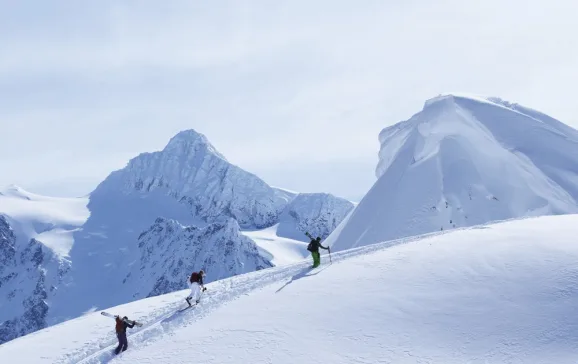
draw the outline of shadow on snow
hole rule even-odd
[[[307,274],[313,270],[309,267],[304,269],[303,270],[292,277],[290,277],[292,278],[274,293],[278,293],[285,288],[290,284],[297,280],[307,277],[314,276],[320,273],[331,265],[331,263],[313,273],[309,274]]]

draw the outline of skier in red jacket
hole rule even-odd
[[[128,320],[126,316],[121,319],[119,316],[115,316],[116,323],[116,327],[115,327],[119,344],[115,350],[115,354],[119,354],[120,352],[124,352],[128,347],[128,343],[127,339],[126,332],[127,327],[133,328],[136,323],[133,321]]]

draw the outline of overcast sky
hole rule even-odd
[[[22,1],[0,0],[0,185],[16,183],[33,192],[63,196],[86,195],[112,171],[123,167],[130,158],[142,152],[160,150],[176,132],[192,128],[202,133],[232,162],[274,185],[304,192],[330,192],[358,201],[375,180],[379,131],[420,111],[425,100],[443,92],[462,92],[497,96],[535,108],[578,128],[578,104],[576,90],[578,83],[578,0],[467,0],[339,1],[335,0],[239,1]]]

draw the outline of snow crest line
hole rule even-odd
[[[144,324],[142,328],[128,335],[129,350],[133,350],[147,346],[156,341],[161,339],[175,330],[193,325],[197,321],[202,319],[227,303],[251,292],[282,281],[288,279],[284,286],[280,286],[279,291],[292,281],[310,270],[310,261],[306,261],[286,266],[270,268],[229,278],[209,284],[203,299],[197,306],[182,312],[177,311],[182,308],[187,291],[183,291],[183,298],[172,303],[169,308],[147,322],[140,321]],[[88,364],[107,363],[117,357],[113,352],[117,344],[112,331],[111,336],[98,342],[88,343],[86,347],[63,357],[56,362],[62,364],[77,363]],[[419,236],[404,238],[339,252],[331,254],[333,263],[396,246],[413,242],[429,237],[445,234],[459,230],[468,230],[472,227],[450,231],[436,232]],[[326,262],[322,264],[321,270],[325,270],[330,267],[329,257],[325,255]]]

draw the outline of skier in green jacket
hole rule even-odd
[[[310,238],[311,240],[307,248],[311,253],[313,260],[313,264],[312,268],[317,268],[320,264],[320,257],[319,248],[321,248],[329,251],[330,253],[330,249],[331,248],[322,246],[320,242],[322,238],[318,237],[314,239],[307,231],[306,236]]]

